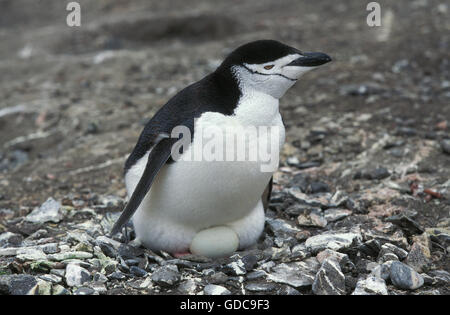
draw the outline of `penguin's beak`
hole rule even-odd
[[[331,61],[332,59],[327,54],[318,52],[305,52],[307,53],[302,53],[302,56],[297,59],[294,60],[286,66],[291,66],[310,67],[314,67],[322,65]]]

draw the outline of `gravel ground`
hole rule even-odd
[[[355,294],[426,295],[449,294],[450,206],[450,30],[449,5],[443,0],[381,1],[383,27],[367,27],[365,1],[185,1],[81,1],[82,26],[74,29],[65,25],[65,1],[0,0],[0,237],[0,294]],[[124,235],[112,240],[105,236],[125,203],[123,165],[146,121],[177,91],[215,69],[225,55],[240,44],[262,38],[273,38],[307,51],[326,51],[335,61],[303,78],[281,101],[281,110],[287,130],[287,141],[282,153],[281,165],[274,177],[274,189],[263,236],[255,247],[220,261],[190,255],[179,260],[166,253],[153,253],[133,241],[127,244]]]

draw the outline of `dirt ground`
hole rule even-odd
[[[329,231],[357,224],[373,230],[387,230],[385,218],[407,211],[414,213],[414,220],[424,228],[444,227],[448,232],[450,204],[450,154],[445,147],[450,135],[450,6],[441,0],[381,1],[382,27],[368,27],[366,1],[290,1],[200,1],[164,0],[79,1],[81,10],[81,27],[67,27],[65,1],[0,0],[0,210],[0,232],[13,231],[26,237],[36,231],[17,228],[19,220],[51,197],[75,209],[94,208],[105,196],[124,197],[123,165],[146,121],[179,90],[213,71],[229,51],[246,42],[266,38],[275,39],[305,51],[320,51],[331,55],[333,62],[307,75],[281,99],[281,111],[287,131],[287,142],[282,153],[281,166],[275,177],[274,196],[281,196],[288,187],[295,186],[293,178],[299,174],[311,181],[326,183],[331,193],[341,191],[352,198],[366,202],[364,210],[324,229]],[[432,255],[433,269],[450,271],[447,241],[433,243]],[[271,215],[289,220],[282,207],[274,203]],[[113,207],[95,209],[101,213],[121,210],[121,203]],[[372,174],[381,168],[388,172],[387,176]],[[321,233],[315,228],[305,228],[313,234]],[[439,293],[449,293],[441,287]]]

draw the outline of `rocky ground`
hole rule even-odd
[[[82,8],[82,27],[72,29],[65,25],[65,1],[30,2],[25,0],[0,0],[0,218],[0,294],[391,294],[449,294],[450,204],[450,113],[449,4],[439,0],[381,1],[383,27],[369,28],[365,1],[179,1],[79,1]],[[333,57],[334,62],[306,76],[281,100],[281,110],[288,134],[275,184],[264,234],[256,247],[219,261],[190,255],[179,260],[166,253],[153,253],[133,241],[127,244],[123,236],[110,239],[106,235],[126,201],[122,172],[123,163],[148,118],[181,88],[211,72],[231,49],[249,40],[274,38],[305,50],[324,51]]]

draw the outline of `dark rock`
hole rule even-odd
[[[418,133],[416,129],[409,127],[399,127],[396,132],[397,135],[401,136],[405,136],[409,137],[416,136]]]
[[[381,244],[378,240],[374,239],[367,241],[363,244],[361,244],[358,248],[361,252],[367,256],[372,257],[378,257],[378,255],[381,249]]]
[[[402,260],[406,258],[408,254],[408,252],[401,248],[394,245],[390,243],[386,243],[381,246],[381,249],[379,253],[379,257],[381,257],[388,253],[392,253],[396,255],[396,258],[397,256],[399,260]]]
[[[305,176],[301,173],[299,173],[294,176],[291,183],[292,186],[297,187],[304,193],[306,193],[308,189],[309,183],[309,178]]]
[[[345,202],[345,207],[355,213],[360,214],[367,214],[369,205],[367,201],[363,199],[356,200],[351,198],[348,198]]]
[[[127,278],[126,274],[123,274],[125,273],[118,271],[116,271],[112,273],[109,276],[110,279],[117,280],[123,280]]]
[[[143,277],[147,275],[147,272],[143,269],[140,268],[136,266],[131,266],[130,268],[130,272],[139,277]]]
[[[431,275],[432,275],[439,285],[440,284],[448,286],[450,285],[450,273],[444,270],[435,270],[428,273]]]
[[[305,162],[297,164],[296,167],[299,169],[306,169],[314,167],[319,167],[321,164],[321,162],[317,161],[307,161],[309,162]]]
[[[387,218],[385,222],[390,222],[399,226],[407,235],[411,235],[420,234],[424,232],[424,229],[415,221],[409,217],[404,214],[398,214],[400,215],[395,215]]]
[[[390,278],[393,284],[397,287],[401,289],[408,289],[412,290],[416,289],[420,287],[424,284],[424,280],[421,275],[416,272],[415,270],[403,263],[394,261],[391,266],[390,271]]]
[[[246,290],[252,292],[262,292],[267,293],[272,291],[276,289],[277,287],[275,284],[271,283],[249,283],[251,284],[247,284],[245,287]]]
[[[315,277],[312,287],[314,294],[319,295],[341,295],[345,294],[345,277],[341,270],[338,262],[334,259],[326,259],[322,264],[322,265]]]
[[[258,258],[254,255],[253,255],[250,254],[243,257],[242,256],[242,261],[247,272],[253,270],[256,265],[258,261]]]
[[[222,284],[226,282],[229,278],[225,273],[218,271],[220,272],[214,272],[209,278],[209,282],[213,284]]]
[[[144,253],[144,249],[128,245],[124,244],[121,244],[118,249],[118,253],[122,258],[127,259],[132,259],[143,255]]]
[[[376,180],[380,180],[388,177],[391,175],[389,171],[386,168],[382,167],[378,167],[378,168],[366,170],[362,170],[358,172],[354,175],[354,179],[359,179]]]
[[[24,275],[6,275],[0,276],[0,294],[13,295],[25,295],[32,289],[36,286],[37,282],[34,276],[22,274]]]
[[[323,182],[312,182],[309,187],[308,192],[313,194],[318,193],[326,192],[330,192],[331,190],[328,184],[327,184]]]
[[[450,154],[450,139],[445,139],[440,142],[440,144],[442,149],[444,153],[449,154]]]
[[[158,285],[162,286],[163,287],[170,287],[175,285],[179,283],[181,278],[178,269],[175,265],[167,265],[159,267],[152,273],[151,277],[152,281]]]

